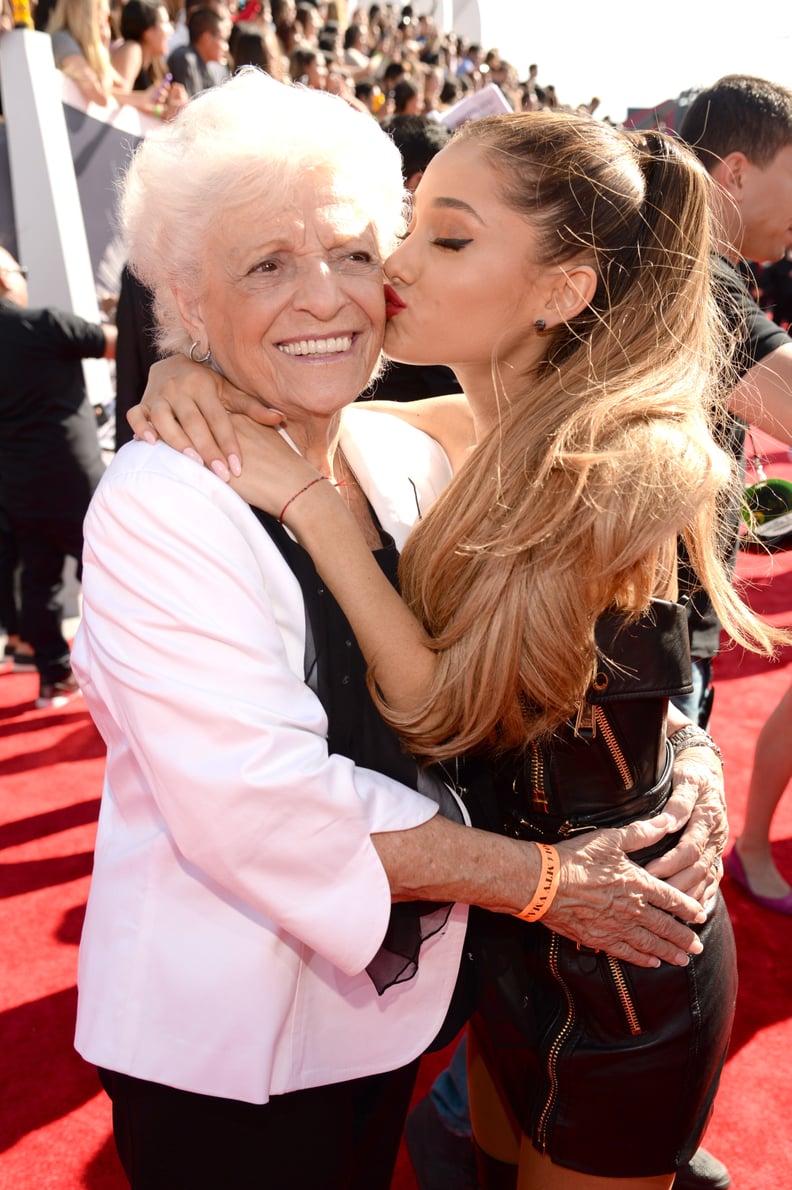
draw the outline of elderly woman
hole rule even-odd
[[[418,1058],[442,1028],[457,980],[468,903],[508,916],[523,909],[539,883],[543,859],[536,845],[469,828],[449,782],[418,768],[380,719],[366,690],[364,661],[341,610],[279,518],[259,514],[219,478],[164,445],[134,443],[118,453],[87,517],[83,619],[72,661],[109,754],[80,962],[77,1048],[98,1067],[113,1102],[116,1141],[133,1187],[189,1188],[275,1184],[297,1188],[387,1187]],[[139,148],[127,181],[122,211],[132,266],[154,294],[163,347],[201,360],[277,409],[293,445],[315,469],[306,487],[332,482],[367,546],[389,575],[412,523],[451,478],[448,456],[434,441],[398,419],[347,408],[376,369],[386,320],[381,265],[403,223],[399,153],[373,122],[333,98],[244,73],[199,97]],[[655,843],[684,819],[681,797],[654,820],[560,844],[556,899],[547,916],[556,931],[645,965],[685,964],[702,946],[686,922],[704,920],[699,902],[630,863],[623,851]],[[709,784],[708,769],[694,766],[688,784]],[[687,861],[702,848],[700,822]]]

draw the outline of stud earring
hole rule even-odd
[[[202,356],[197,356],[195,353],[200,344],[196,341],[192,343],[189,352],[189,357],[192,362],[199,363],[207,363],[211,361],[212,355],[211,348],[208,346],[206,353]]]
[[[540,319],[535,320],[534,325],[537,334],[541,335],[546,332],[546,324],[545,320],[540,318]]]

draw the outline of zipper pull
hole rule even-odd
[[[596,734],[596,708],[584,700],[579,706],[576,717],[574,728],[575,735],[588,739],[593,739]]]

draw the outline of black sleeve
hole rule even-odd
[[[63,311],[46,308],[41,310],[30,312],[29,316],[34,327],[41,352],[51,358],[66,360],[80,360],[86,358],[103,358],[106,350],[106,341],[103,329],[100,324],[88,321],[76,315]]]
[[[738,337],[739,344],[735,361],[739,375],[743,376],[756,364],[780,347],[792,342],[789,335],[769,318],[751,296],[737,269],[728,261],[719,258],[715,270],[716,291],[718,304],[727,325]]]
[[[167,61],[168,71],[171,73],[173,82],[178,83],[185,87],[190,94],[190,74],[189,61],[186,55],[183,51],[183,47],[179,47],[172,52]]]
[[[115,446],[116,450],[132,439],[132,432],[126,421],[126,412],[141,400],[147,382],[150,365],[160,358],[155,346],[155,326],[150,292],[125,267],[122,274],[116,321],[118,336],[116,348],[116,377]]]

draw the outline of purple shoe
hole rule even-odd
[[[735,845],[731,850],[724,858],[724,868],[727,874],[746,891],[755,902],[762,907],[781,914],[792,916],[792,890],[783,896],[779,897],[770,897],[759,895],[751,887]]]

